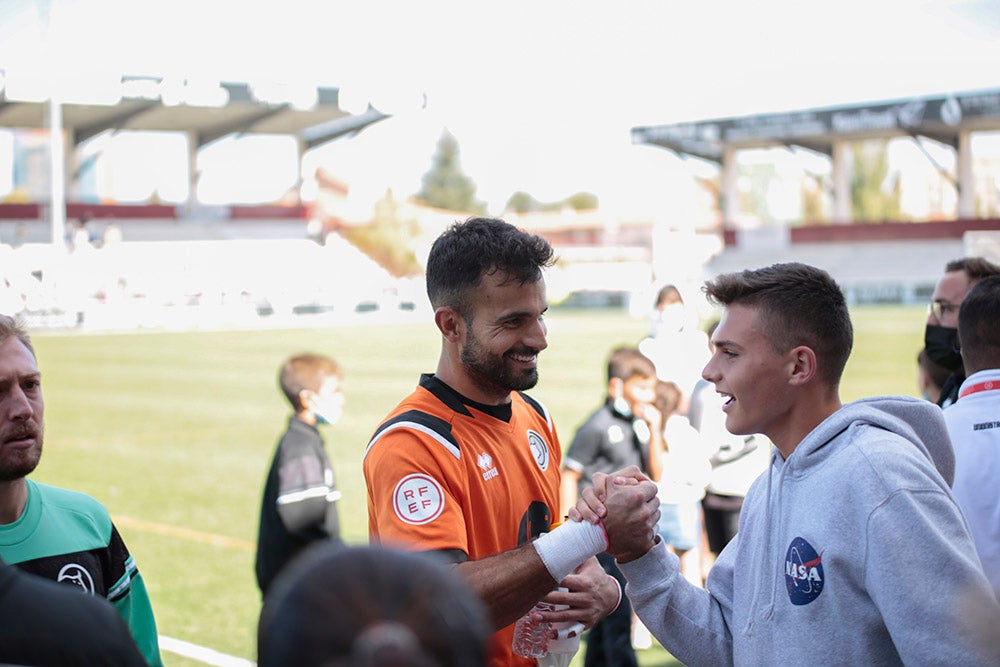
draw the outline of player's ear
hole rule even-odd
[[[298,395],[299,402],[298,411],[300,412],[312,409],[316,394],[312,391],[308,389],[302,389]]]
[[[462,334],[462,328],[464,324],[464,320],[457,311],[448,306],[441,306],[435,310],[435,324],[447,341],[454,343],[459,339]]]
[[[815,352],[812,348],[803,345],[793,348],[787,355],[788,363],[789,383],[797,386],[803,385],[810,381],[817,373],[817,357]]]

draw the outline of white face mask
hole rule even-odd
[[[338,393],[337,395],[327,396],[318,395],[312,399],[311,406],[311,410],[316,417],[319,423],[331,425],[337,423],[342,416],[343,408],[343,399]]]
[[[621,396],[613,398],[612,408],[618,413],[624,417],[629,418],[633,417],[631,407],[625,398]]]
[[[309,399],[309,408],[319,423],[332,425],[338,422],[342,415],[344,400],[344,396],[340,389],[339,380],[331,377],[325,380],[318,393],[312,393]]]
[[[667,335],[678,332],[684,327],[685,321],[685,312],[684,305],[680,303],[674,303],[666,306],[661,310],[657,311],[654,318],[653,329],[654,336],[659,335]]]

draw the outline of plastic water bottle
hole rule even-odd
[[[569,621],[568,622],[556,623],[551,624],[557,633],[556,639],[548,639],[546,655],[537,658],[538,667],[568,667],[579,649],[580,645],[580,636],[584,629],[583,623]],[[568,608],[566,605],[556,605],[556,611]],[[566,591],[567,589],[561,587],[557,590]]]
[[[512,646],[514,654],[527,658],[540,658],[546,655],[548,651],[549,634],[552,624],[547,622],[535,622],[532,618],[532,614],[538,611],[550,611],[555,609],[555,605],[540,601],[526,614],[516,621]]]

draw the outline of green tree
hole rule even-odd
[[[577,193],[562,200],[550,203],[541,202],[526,192],[519,191],[510,196],[504,209],[518,213],[524,213],[546,211],[558,211],[568,207],[576,211],[595,210],[598,206],[598,197],[592,193],[584,192]]]
[[[517,191],[508,200],[505,206],[505,210],[512,211],[520,214],[532,212],[540,210],[542,204],[529,194],[523,191]]]
[[[427,205],[447,210],[481,214],[485,214],[485,204],[475,198],[476,185],[461,169],[459,157],[460,152],[457,140],[449,131],[445,130],[438,142],[430,170],[422,177],[422,188],[417,196]]]
[[[594,210],[598,208],[599,201],[597,196],[591,193],[585,192],[579,192],[567,198],[565,202],[569,207],[577,211]]]
[[[887,139],[854,143],[853,148],[853,172],[851,180],[852,213],[855,220],[862,221],[899,220],[901,216],[901,205],[900,180],[897,173],[893,178],[889,173]]]
[[[373,218],[369,224],[345,228],[341,232],[345,239],[370,257],[396,277],[409,277],[419,275],[422,271],[422,267],[414,252],[415,243],[420,231],[418,221],[403,216],[398,202],[394,198],[391,190],[387,190],[385,196],[375,203]]]

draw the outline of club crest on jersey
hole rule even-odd
[[[786,589],[793,605],[806,605],[815,600],[822,592],[825,580],[822,562],[822,554],[817,552],[806,540],[800,537],[796,537],[791,542],[786,553],[785,566],[785,575]]]
[[[88,570],[79,564],[71,563],[62,567],[57,576],[57,582],[70,584],[78,587],[85,592],[89,594],[95,594],[94,582]]]
[[[482,476],[485,482],[498,476],[499,472],[496,467],[493,466],[493,461],[491,456],[484,452],[477,457],[477,465],[485,472],[482,472]]]
[[[444,508],[445,498],[441,485],[435,480],[427,475],[416,473],[405,476],[397,484],[393,493],[393,502],[394,510],[398,518],[404,522],[413,525],[423,525],[431,522],[440,516]]]
[[[549,465],[550,459],[549,450],[547,444],[540,434],[534,431],[529,429],[527,433],[528,444],[534,459],[542,471],[546,471]]]

